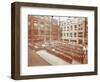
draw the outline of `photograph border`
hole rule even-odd
[[[84,6],[68,5],[54,4],[50,4],[36,3],[20,2],[13,2],[11,5],[11,78],[16,80],[27,79],[45,78],[49,78],[62,77],[77,76],[92,75],[97,75],[97,62],[98,56],[97,57],[98,48],[97,50],[98,45],[97,47],[98,43],[97,45],[98,40],[97,42],[98,38],[96,37],[98,37],[97,32],[98,32],[97,25],[97,7],[88,6]],[[95,55],[94,58],[94,71],[92,72],[86,72],[70,73],[64,73],[54,74],[50,74],[34,75],[20,75],[20,33],[21,35],[20,30],[20,8],[22,7],[35,7],[42,8],[40,7],[45,8],[52,8],[63,9],[67,9],[82,10],[89,10],[87,11],[93,10],[94,12],[94,28],[95,26],[94,31],[94,55]]]

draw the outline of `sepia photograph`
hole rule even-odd
[[[29,13],[28,18],[28,66],[41,66],[58,65],[62,65],[79,64],[87,64],[88,62],[88,18],[86,17],[67,16],[57,16],[39,15],[30,15]]]
[[[83,6],[73,5],[53,4],[34,3],[20,2],[14,2],[11,7],[12,13],[11,11],[12,16],[11,21],[12,19],[11,32],[12,41],[11,44],[12,48],[11,55],[11,75],[12,79],[20,80],[25,79],[30,79],[47,78],[62,77],[92,75],[97,75],[98,70],[97,69],[98,65],[97,60],[98,62],[97,45],[97,33],[98,29],[97,24],[97,7],[91,6]]]

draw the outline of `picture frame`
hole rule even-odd
[[[54,4],[33,3],[23,2],[13,2],[11,5],[11,78],[17,80],[27,79],[48,78],[63,77],[76,76],[93,75],[97,75],[97,30],[97,7],[87,6],[68,5]],[[37,30],[40,32],[40,35],[35,35],[38,33],[37,32],[31,30],[35,28],[36,25],[36,29],[40,28],[40,26],[42,31]],[[88,46],[87,51],[82,51],[84,44],[85,46],[87,45]],[[53,33],[55,34],[52,34],[54,27],[58,31]],[[55,54],[53,56],[49,56],[51,55],[46,53],[44,52],[50,52],[51,54]],[[35,52],[39,55],[38,57],[34,56]],[[70,56],[64,56],[66,52]],[[76,27],[77,31],[76,31],[72,29]],[[58,50],[60,54],[58,57],[58,52],[55,51]],[[79,22],[79,20],[81,22],[82,22],[80,27]],[[46,50],[47,51],[42,51],[38,52],[40,50]],[[74,26],[68,26],[69,25],[73,24],[72,25],[74,24]],[[48,32],[46,28],[50,28]],[[85,32],[83,32],[84,27],[85,28]],[[79,26],[75,26],[76,23]],[[70,27],[70,31],[67,29]],[[82,32],[78,31],[82,29]],[[75,56],[74,53],[78,53]],[[64,28],[64,23],[65,25],[65,31]],[[41,48],[41,42],[42,44],[42,49]],[[31,51],[29,50],[33,50],[36,52]],[[68,34],[68,32],[71,32],[71,33]],[[66,65],[68,64],[67,63],[72,65]],[[32,19],[36,19],[35,21]],[[77,47],[75,47],[76,45],[77,43]],[[63,55],[61,54],[60,53],[63,53]],[[77,37],[77,39],[74,38]],[[79,39],[83,38],[82,39],[82,40]],[[77,61],[77,63],[74,62]],[[67,21],[69,20],[70,22]],[[57,29],[59,28],[60,30]],[[69,35],[69,40],[68,38]]]

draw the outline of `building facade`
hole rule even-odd
[[[72,44],[75,45],[73,44],[78,45],[86,45],[87,43],[88,35],[87,31],[88,33],[87,20],[84,16],[83,18],[81,17],[66,17],[66,20],[64,21],[60,21],[60,26],[62,29],[62,40],[68,42],[70,44]]]
[[[28,27],[28,37],[29,43],[33,43],[32,44],[40,42],[44,43],[49,42],[51,42],[55,40],[59,40],[61,37],[61,30],[59,28],[58,21],[54,19],[53,20],[53,16],[35,16],[29,15],[28,18],[28,24],[29,22]]]

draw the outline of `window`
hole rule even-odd
[[[72,33],[70,33],[70,37],[72,37]]]
[[[77,33],[75,31],[74,36],[75,38],[77,34]]]
[[[79,30],[83,30],[83,28],[79,28]]]
[[[80,27],[81,25],[82,24],[77,25]]]
[[[82,40],[80,38],[78,41],[79,44],[82,44]]]
[[[73,30],[73,27],[71,25],[71,30]]]
[[[83,30],[83,28],[80,28],[80,30]]]
[[[69,33],[67,33],[67,38],[69,35]]]
[[[83,32],[78,32],[78,37],[83,37]]]
[[[66,27],[64,27],[64,31],[66,31]]]
[[[69,27],[67,27],[67,31],[69,31]]]
[[[77,25],[74,25],[75,30],[77,30]]]
[[[66,23],[63,24],[66,25]]]
[[[62,35],[64,36],[64,32]]]

